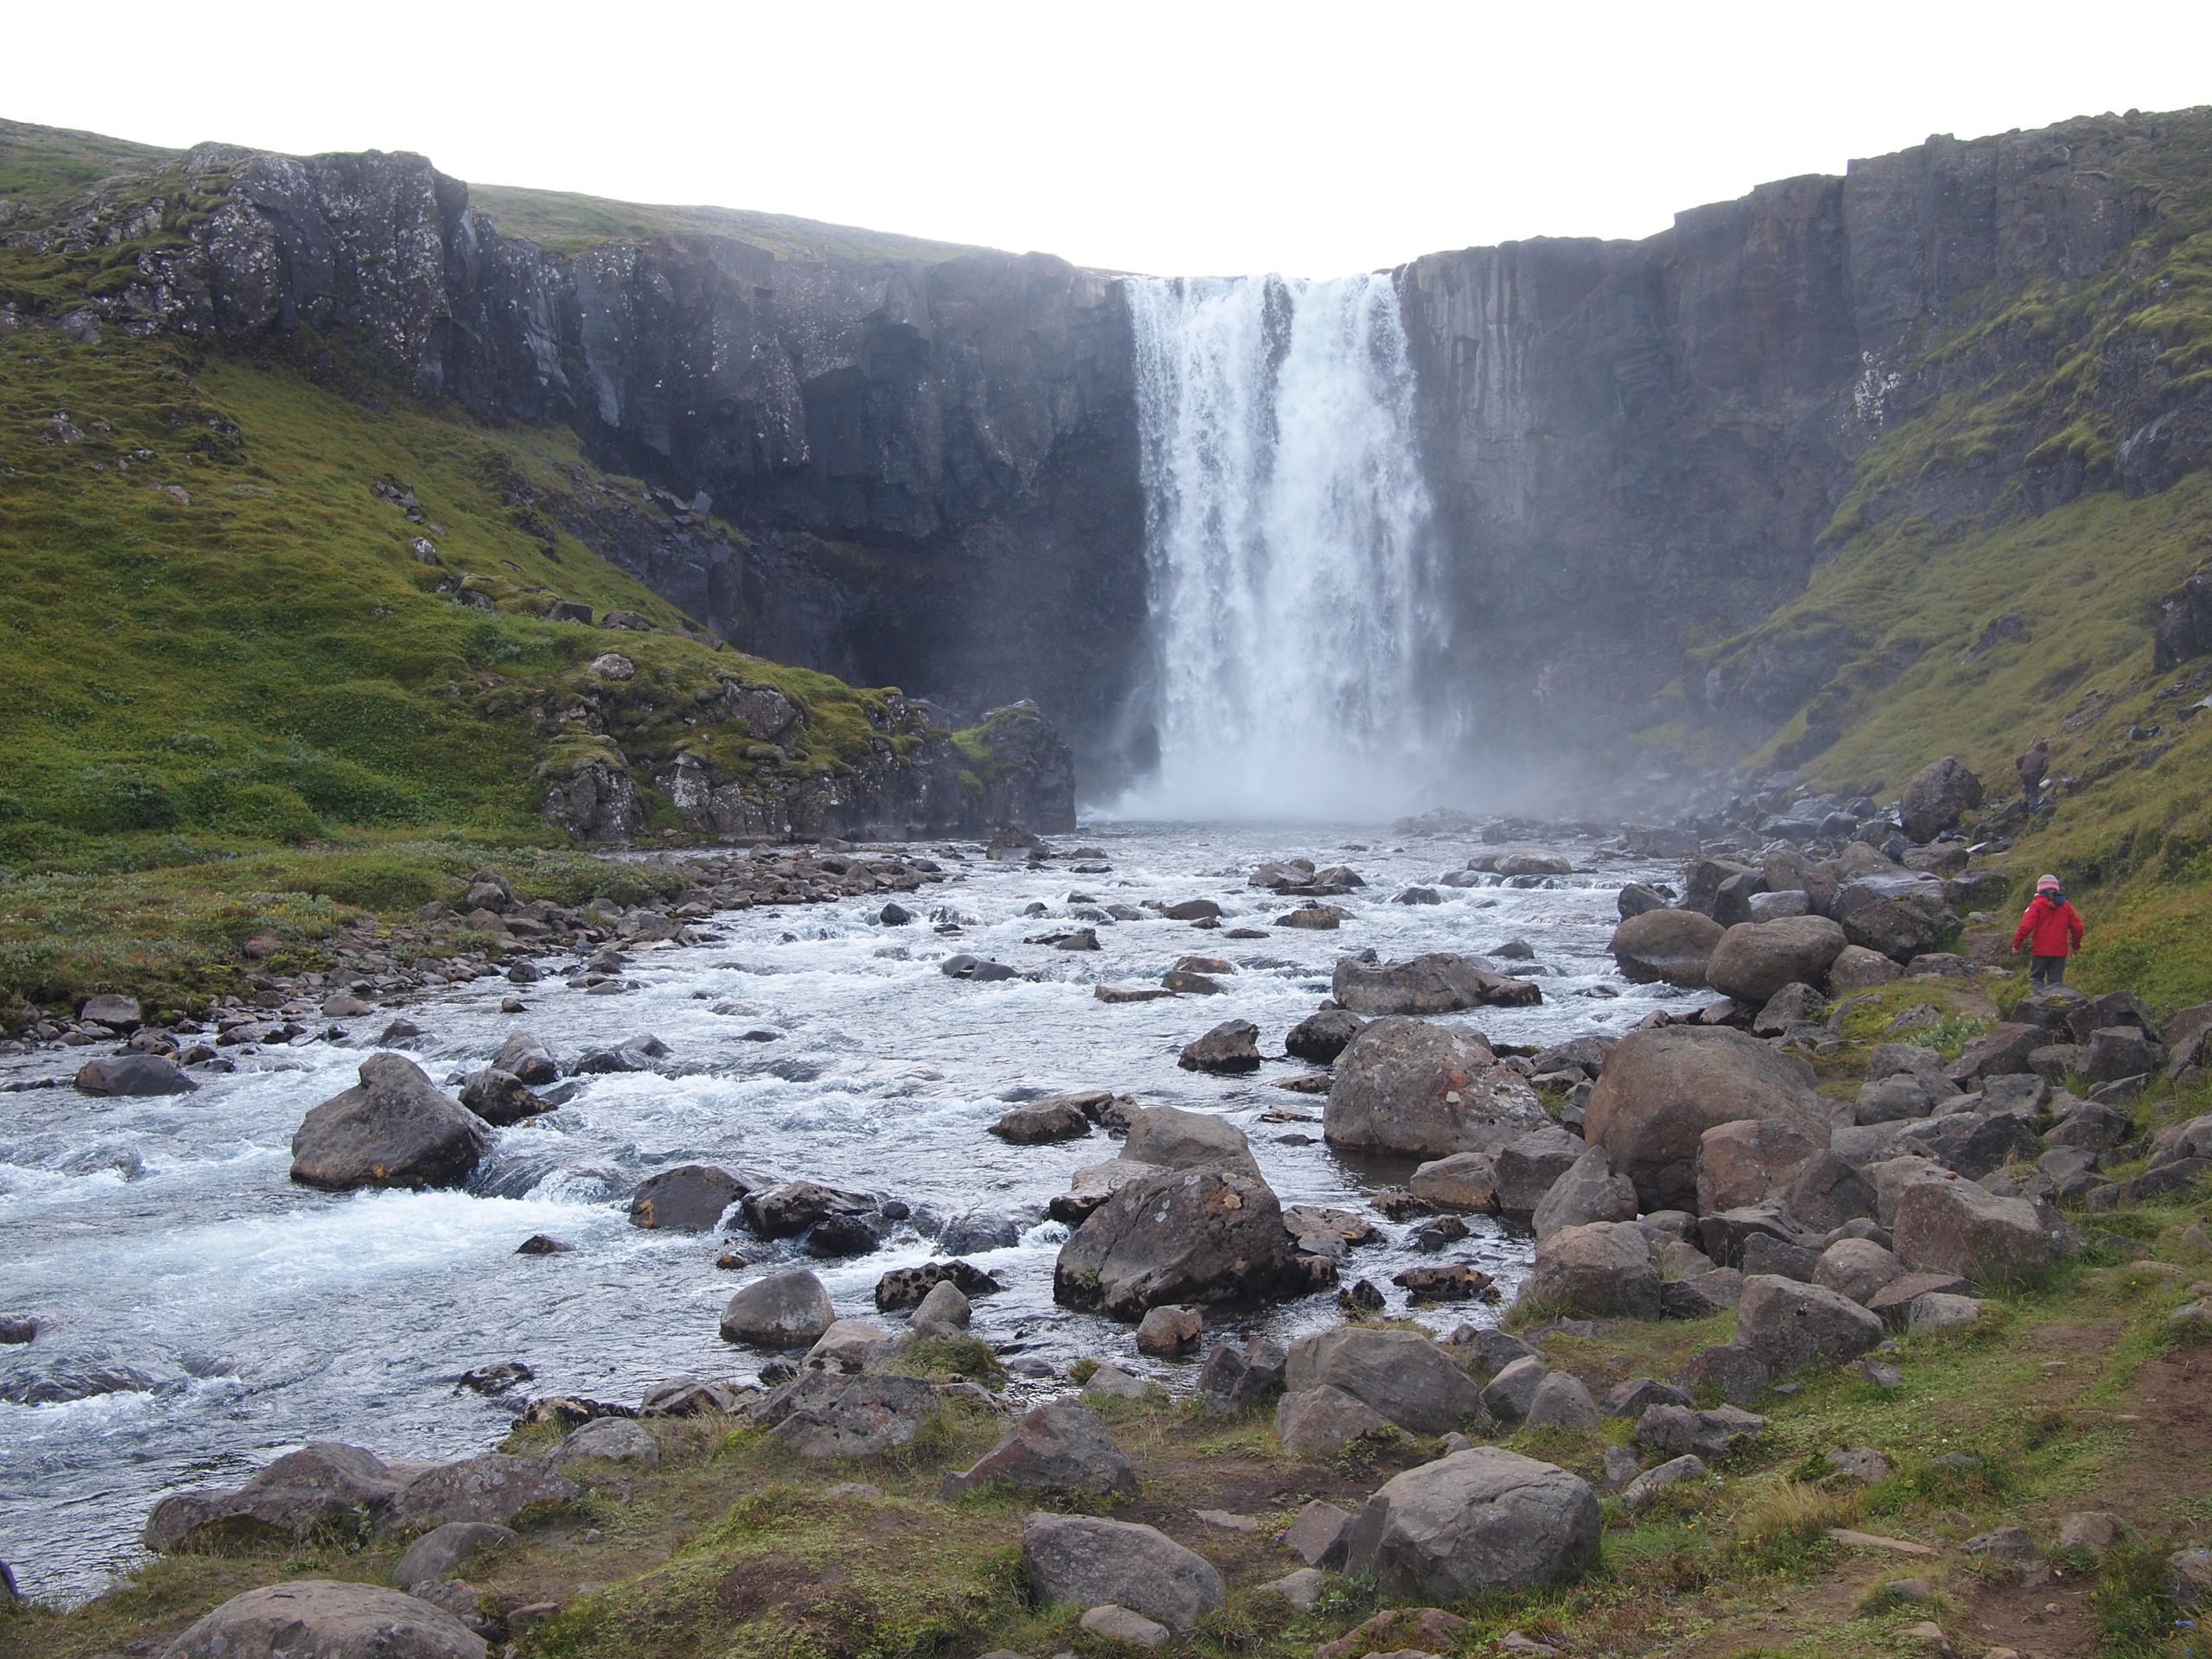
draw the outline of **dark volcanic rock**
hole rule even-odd
[[[76,1072],[73,1085],[81,1093],[105,1096],[163,1096],[192,1092],[199,1085],[172,1060],[161,1055],[140,1052],[92,1059]]]
[[[1060,1250],[1053,1274],[1056,1302],[1132,1322],[1153,1307],[1167,1304],[1246,1305],[1301,1294],[1315,1287],[1293,1244],[1274,1193],[1255,1175],[1219,1164],[1141,1176],[1126,1182],[1077,1228]]]
[[[1320,1065],[1332,1064],[1367,1023],[1358,1015],[1343,1008],[1322,1010],[1306,1017],[1291,1029],[1285,1040],[1286,1050],[1293,1057]]]
[[[730,1205],[745,1198],[750,1189],[745,1181],[725,1170],[708,1166],[689,1165],[662,1172],[647,1179],[634,1191],[628,1215],[632,1226],[699,1233],[713,1230]]]
[[[1256,1046],[1257,1027],[1249,1020],[1232,1020],[1218,1025],[1184,1047],[1177,1063],[1182,1069],[1222,1074],[1242,1074],[1257,1070],[1262,1060]]]
[[[1334,972],[1332,995],[1339,1005],[1357,1014],[1387,1015],[1432,1014],[1487,1006],[1525,1006],[1541,1001],[1541,991],[1529,982],[1494,974],[1465,957],[1433,952],[1401,963],[1368,963],[1352,956],[1339,958]]]
[[[309,1111],[294,1138],[291,1179],[302,1184],[339,1190],[364,1186],[453,1186],[467,1179],[488,1144],[490,1133],[482,1120],[440,1092],[414,1062],[393,1053],[377,1053],[361,1062],[359,1084]]]

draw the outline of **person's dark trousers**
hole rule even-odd
[[[2063,985],[2067,958],[2063,956],[2034,955],[2031,958],[2031,985],[2037,988]]]

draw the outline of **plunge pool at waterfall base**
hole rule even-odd
[[[185,1096],[103,1101],[54,1087],[0,1096],[0,1308],[40,1319],[35,1342],[0,1351],[0,1387],[104,1368],[136,1371],[145,1386],[54,1404],[0,1404],[0,1550],[29,1596],[73,1602],[138,1561],[137,1531],[163,1493],[238,1481],[308,1440],[343,1440],[390,1458],[457,1458],[488,1449],[532,1394],[631,1401],[675,1376],[750,1380],[772,1357],[721,1341],[718,1313],[741,1283],[794,1263],[819,1273],[842,1317],[876,1318],[872,1290],[884,1271],[945,1256],[938,1235],[957,1217],[1011,1217],[1016,1243],[966,1255],[1007,1288],[976,1300],[974,1332],[1012,1358],[1105,1358],[1187,1390],[1198,1366],[1137,1359],[1130,1327],[1054,1306],[1052,1267],[1067,1230],[1045,1215],[1075,1170],[1118,1151],[1103,1132],[1054,1146],[1009,1147],[986,1132],[1014,1100],[1087,1087],[1224,1116],[1244,1131],[1281,1202],[1359,1209],[1411,1164],[1342,1158],[1321,1142],[1322,1097],[1274,1086],[1311,1068],[1279,1058],[1243,1078],[1179,1070],[1182,1045],[1225,1019],[1254,1020],[1265,1054],[1326,995],[1338,957],[1370,948],[1388,960],[1440,950],[1478,955],[1516,938],[1533,947],[1541,1005],[1440,1016],[1510,1044],[1625,1031],[1686,994],[1621,980],[1606,950],[1624,882],[1669,879],[1671,869],[1561,840],[1579,871],[1533,887],[1435,885],[1485,848],[1471,836],[1409,841],[1373,830],[1127,823],[1087,827],[1037,867],[936,849],[948,879],[906,898],[915,925],[885,926],[880,899],[724,913],[695,927],[702,941],[639,951],[626,995],[583,995],[549,973],[518,1016],[499,1011],[513,985],[491,979],[411,1003],[412,1057],[442,1086],[486,1063],[512,1030],[533,1030],[563,1058],[650,1032],[670,1048],[659,1071],[580,1077],[556,1111],[504,1131],[467,1190],[321,1193],[289,1180],[289,1141],[307,1109],[346,1087],[394,1011],[347,1022],[348,1039],[266,1050]],[[698,1161],[763,1180],[810,1179],[905,1200],[913,1215],[873,1255],[817,1262],[790,1243],[640,1230],[627,1222],[627,1193],[655,1171]],[[1432,1329],[1496,1320],[1498,1306],[1408,1306],[1390,1275],[1413,1265],[1464,1261],[1495,1274],[1509,1303],[1533,1248],[1525,1233],[1472,1216],[1471,1236],[1432,1255],[1414,1249],[1413,1225],[1375,1217],[1384,1240],[1354,1252],[1344,1268]],[[1261,861],[1300,855],[1355,868],[1369,885],[1338,903],[1352,915],[1334,932],[1274,927],[1297,903],[1246,884]],[[1160,918],[1098,925],[1096,953],[1024,942],[1070,923],[1071,906],[1198,899],[1223,906],[1219,931]],[[1185,952],[1230,960],[1223,995],[1109,1005],[1096,985],[1156,981]],[[1341,1317],[1328,1294],[1209,1320],[1208,1339],[1301,1333]],[[533,1379],[499,1400],[455,1386],[462,1371],[505,1360],[528,1364]],[[1007,963],[1030,977],[981,985],[947,978],[939,964],[961,950]],[[64,1074],[96,1049],[10,1057],[0,1082]],[[519,1256],[516,1246],[541,1232],[573,1245],[565,1255]],[[1435,886],[1435,906],[1389,902],[1413,884]],[[1076,846],[1103,848],[1104,868],[1074,873]],[[957,937],[932,930],[935,909],[959,913]],[[716,1255],[734,1246],[750,1265],[720,1271]]]

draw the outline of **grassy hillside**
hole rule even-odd
[[[977,251],[973,247],[895,233],[830,225],[793,216],[714,207],[661,206],[622,202],[578,194],[471,183],[470,200],[488,213],[503,234],[525,238],[559,253],[612,241],[632,241],[672,235],[725,235],[767,250],[782,257],[833,257],[861,260],[905,259],[933,262]]]
[[[2066,779],[2055,822],[2023,836],[2011,861],[2023,893],[2044,868],[2064,874],[2091,926],[2078,977],[2094,989],[2129,984],[2168,1006],[2211,998],[2212,811],[2206,797],[2212,717],[2190,707],[2212,690],[2212,657],[2155,673],[2151,639],[2164,601],[2212,557],[2212,478],[2193,474],[2163,493],[2126,498],[2114,473],[2128,389],[2148,383],[2171,404],[2212,383],[2212,158],[2169,145],[2153,157],[2161,172],[2133,180],[2158,206],[2154,228],[2099,278],[1980,296],[1976,321],[1920,343],[1908,370],[1955,386],[1918,418],[1885,432],[1862,458],[1854,483],[1822,539],[1825,558],[1806,592],[1751,632],[1695,654],[1693,673],[1743,660],[1751,652],[1841,640],[1841,666],[1755,757],[1756,765],[1801,763],[1816,785],[1892,794],[1919,766],[1948,752],[1967,760],[2003,796],[2013,791],[2010,760],[2039,733],[2051,738],[2052,777]]]
[[[0,1001],[66,1001],[105,975],[161,981],[231,948],[270,916],[313,917],[322,899],[416,904],[489,848],[563,844],[537,816],[546,779],[601,749],[570,718],[587,702],[643,778],[687,746],[728,777],[838,771],[868,741],[882,695],[747,657],[691,633],[674,609],[557,528],[545,507],[566,492],[641,492],[584,467],[565,432],[488,431],[404,402],[378,407],[276,372],[220,359],[195,363],[167,345],[114,339],[87,346],[42,329],[0,335],[0,618],[1,865]],[[753,742],[731,723],[693,728],[683,715],[727,677],[776,686],[808,713],[792,752]],[[657,626],[639,632],[543,620],[556,598],[636,613]],[[633,678],[608,683],[588,667],[608,650],[634,661]],[[420,502],[418,524],[388,497],[404,491]]]
[[[681,235],[715,235],[741,239],[784,257],[917,260],[931,263],[977,250],[962,245],[738,208],[627,203],[574,193],[472,183],[469,198],[505,235],[529,238],[560,254],[607,242]],[[0,120],[0,231],[7,225],[7,202],[19,213],[49,212],[104,181],[159,175],[175,166],[184,153],[73,130]]]

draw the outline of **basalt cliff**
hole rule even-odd
[[[1871,684],[1909,669],[1915,655],[1846,606],[1775,621],[1825,567],[1905,528],[1941,537],[2033,518],[2096,493],[2154,497],[2212,461],[2204,228],[2212,217],[2212,110],[2079,119],[2043,130],[1925,145],[1692,211],[1643,242],[1546,239],[1427,256],[1395,273],[1418,384],[1423,458],[1438,505],[1451,693],[1479,751],[1616,757],[1635,733],[1662,772],[1678,747],[1816,756]],[[1070,737],[1092,782],[1128,763],[1147,590],[1129,318],[1116,282],[1041,254],[854,257],[691,232],[556,249],[514,232],[420,156],[376,154],[296,159],[210,145],[86,193],[60,237],[117,256],[74,307],[18,294],[18,315],[74,315],[390,383],[488,423],[570,429],[593,463],[659,486],[658,505],[566,496],[533,505],[740,647],[970,712],[1028,696]]]

